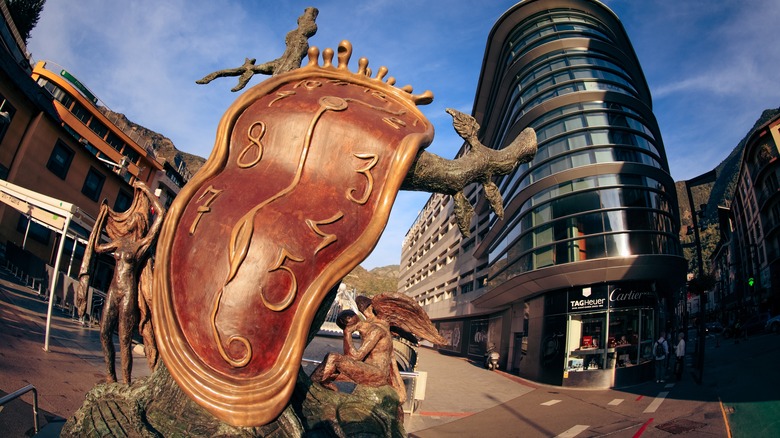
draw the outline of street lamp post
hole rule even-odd
[[[697,275],[699,280],[702,280],[704,276],[702,253],[700,236],[697,215],[692,194],[691,187],[714,182],[716,179],[716,171],[712,170],[689,180],[685,181],[685,186],[691,212],[693,226],[697,259]],[[700,304],[698,327],[698,353],[697,362],[699,383],[703,382],[704,359],[705,337],[706,335],[704,315],[706,311],[707,297],[706,291],[700,290]]]

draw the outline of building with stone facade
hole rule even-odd
[[[721,312],[720,319],[727,324],[739,318],[744,319],[780,314],[780,114],[753,131],[747,139],[740,164],[736,188],[728,212],[728,220],[721,220],[721,227],[727,224],[730,228],[728,233],[722,233],[721,247],[730,248],[729,254],[716,253],[713,264],[716,286],[710,299]],[[725,265],[732,266],[727,271]]]

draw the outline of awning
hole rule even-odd
[[[0,179],[0,201],[14,208],[28,217],[28,219],[44,226],[63,236],[60,240],[55,263],[53,280],[50,286],[50,292],[44,346],[44,350],[48,351],[49,340],[54,299],[60,263],[64,249],[66,237],[70,237],[85,244],[95,223],[95,219],[81,210],[75,205],[16,185]],[[82,236],[83,232],[79,232],[70,229],[73,223],[79,224],[82,230],[86,230],[87,236]]]

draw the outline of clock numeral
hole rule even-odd
[[[354,198],[353,193],[357,190],[354,188],[347,189],[346,197],[351,201],[361,205],[365,204],[368,200],[373,190],[373,177],[370,171],[378,163],[378,156],[375,154],[354,154],[355,157],[365,160],[370,160],[368,164],[364,167],[356,170],[356,172],[365,176],[367,181],[365,190],[363,196],[359,198]]]
[[[194,234],[199,223],[199,222],[204,214],[211,212],[211,205],[215,200],[219,196],[223,190],[219,190],[215,189],[211,185],[198,197],[197,202],[199,202],[205,198],[206,198],[202,205],[198,206],[197,214],[189,230],[189,234],[192,235]]]
[[[263,303],[268,309],[278,312],[283,311],[291,305],[297,293],[297,280],[293,270],[283,264],[288,260],[296,262],[304,262],[303,258],[297,257],[292,255],[283,247],[275,264],[268,272],[273,272],[279,270],[283,270],[289,274],[291,281],[290,287],[285,297],[279,302],[275,303],[268,301],[263,290],[260,291],[260,296]]]
[[[247,136],[250,142],[239,154],[236,160],[238,167],[244,169],[255,166],[261,159],[263,154],[263,146],[260,140],[265,135],[266,129],[266,125],[261,121],[256,121],[250,125],[247,131]],[[246,156],[251,150],[256,150],[256,155],[254,159],[250,161],[245,161]],[[253,132],[258,132],[254,136]]]
[[[382,120],[389,125],[398,130],[399,130],[403,127],[407,126],[406,122],[396,117],[386,117],[382,119]]]
[[[323,86],[323,83],[321,81],[308,79],[307,80],[303,80],[297,83],[294,87],[295,88],[303,87],[307,89],[308,90],[312,90]]]
[[[277,97],[270,102],[269,101],[268,107],[270,107],[275,103],[285,98],[290,97],[296,94],[296,92],[291,90],[287,90],[285,91],[281,91],[277,93]]]
[[[329,234],[322,231],[319,227],[321,225],[329,225],[343,218],[343,212],[339,211],[333,216],[327,219],[318,221],[311,219],[306,219],[306,223],[313,232],[322,238],[322,242],[317,247],[314,252],[314,256],[320,251],[337,240],[337,236],[334,234]]]

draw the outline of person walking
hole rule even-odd
[[[675,376],[677,381],[681,380],[683,368],[686,349],[686,343],[684,339],[684,333],[680,332],[678,336],[678,341],[675,350],[676,361],[675,366]]]
[[[665,332],[662,331],[659,338],[655,343],[653,351],[654,351],[654,359],[656,383],[665,383],[666,367],[667,363],[666,361],[669,350],[668,344],[665,338]]]

